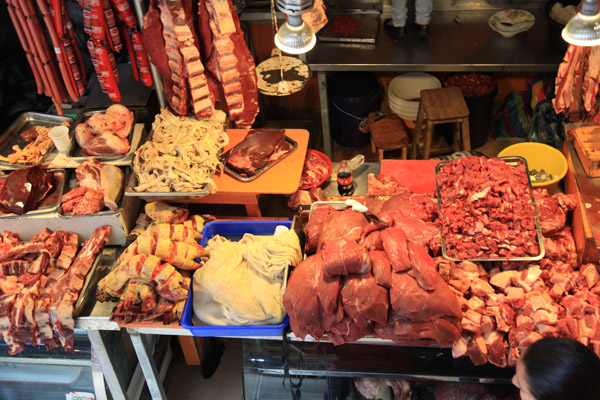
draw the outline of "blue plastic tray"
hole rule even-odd
[[[281,336],[289,323],[288,315],[280,325],[240,325],[224,326],[202,325],[193,325],[192,321],[193,313],[193,290],[190,288],[181,319],[181,326],[185,329],[189,330],[194,336],[203,337],[234,337],[257,336]],[[220,235],[232,240],[239,240],[246,233],[250,233],[256,235],[270,235],[274,233],[275,229],[278,225],[282,225],[291,228],[291,221],[214,221],[205,225],[202,234],[201,246],[205,246],[209,239],[216,235]]]

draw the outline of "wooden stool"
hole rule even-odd
[[[370,113],[367,120],[371,136],[371,146],[372,152],[377,152],[380,164],[384,157],[384,151],[401,149],[401,159],[407,159],[407,147],[411,140],[411,136],[402,119],[395,115],[390,113],[378,120],[375,113]]]
[[[417,158],[420,145],[422,126],[425,113],[427,116],[423,150],[423,159],[429,159],[430,154],[435,154],[446,153],[452,151],[460,151],[459,142],[462,142],[462,150],[471,150],[468,118],[469,112],[459,87],[449,87],[445,88],[421,90],[420,95],[420,101],[415,130],[415,135],[412,146],[411,158]],[[434,125],[453,122],[453,129],[454,137],[453,146],[447,146],[431,148]]]

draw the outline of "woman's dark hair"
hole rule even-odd
[[[520,359],[524,367],[531,394],[538,400],[563,400],[567,399],[590,400],[600,400],[600,359],[592,350],[575,340],[562,338],[544,338],[530,345]]]

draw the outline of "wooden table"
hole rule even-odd
[[[285,129],[285,135],[298,143],[296,150],[251,182],[242,182],[224,172],[214,178],[218,192],[189,202],[207,204],[243,204],[249,217],[262,217],[258,202],[260,194],[282,194],[286,195],[294,193],[298,188],[308,145],[309,131],[302,129]],[[224,152],[241,142],[249,131],[248,129],[227,129],[230,141]]]

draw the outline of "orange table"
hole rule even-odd
[[[193,203],[218,204],[244,204],[249,217],[262,217],[258,202],[260,194],[293,194],[298,188],[308,145],[309,131],[302,129],[285,129],[285,135],[297,142],[297,149],[252,181],[248,182],[240,181],[224,172],[214,178],[217,188],[217,193],[206,196],[200,199],[188,201]],[[230,141],[223,151],[224,152],[241,142],[246,136],[248,129],[227,129]]]

